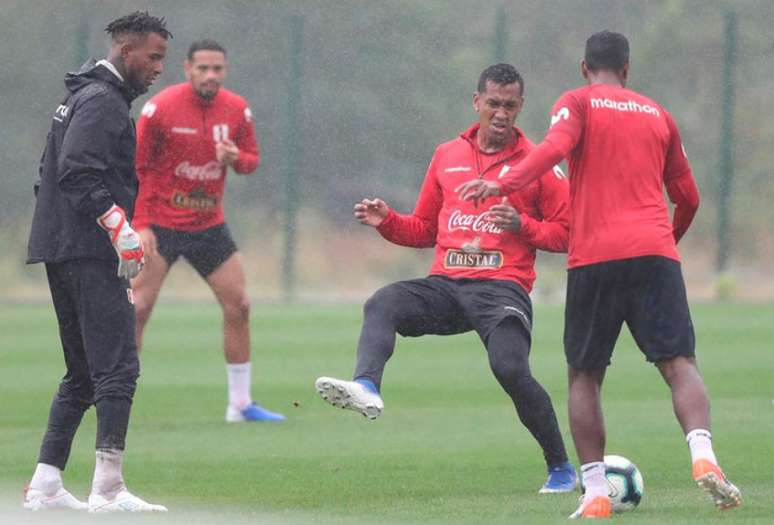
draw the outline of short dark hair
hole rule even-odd
[[[499,85],[506,85],[518,82],[520,90],[520,95],[524,95],[524,80],[514,66],[504,63],[499,63],[490,66],[483,70],[479,78],[477,89],[480,94],[486,91],[486,85],[488,81],[492,82]]]
[[[166,40],[172,38],[172,34],[167,30],[165,19],[152,16],[147,12],[138,11],[111,21],[104,30],[114,39],[125,34],[133,34],[146,35],[152,33],[156,33]]]
[[[592,71],[604,70],[617,71],[621,70],[629,62],[629,42],[623,34],[618,33],[605,30],[594,34],[589,37],[586,42],[584,59],[588,69]]]
[[[188,60],[193,60],[194,54],[198,51],[206,50],[213,51],[217,51],[223,53],[225,57],[227,54],[226,49],[216,41],[211,39],[204,39],[193,42],[190,46],[187,55]]]

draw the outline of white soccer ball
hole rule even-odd
[[[618,513],[634,510],[642,499],[644,488],[644,481],[641,473],[635,464],[626,458],[618,455],[605,455],[604,460],[606,471],[606,478],[608,486],[612,510]],[[585,493],[585,488],[581,483],[581,491]]]

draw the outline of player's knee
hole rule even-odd
[[[517,386],[532,379],[528,364],[522,362],[516,359],[510,359],[506,360],[500,360],[490,363],[493,372],[497,379],[503,384],[507,384]]]
[[[130,373],[119,373],[106,378],[97,385],[95,389],[94,398],[95,403],[105,398],[125,399],[130,401],[133,399],[136,389],[138,376]]]
[[[241,296],[223,303],[223,311],[226,318],[233,321],[245,321],[249,319],[249,317],[251,306],[251,300],[246,294],[242,294]]]
[[[81,377],[77,378],[70,378],[66,379],[61,382],[56,396],[62,401],[77,407],[88,407],[93,403],[94,395],[94,391],[93,384],[90,378],[86,377]]]
[[[399,306],[401,302],[399,291],[391,284],[380,289],[371,296],[365,303],[363,309],[365,317],[374,316],[392,318],[399,310]]]
[[[141,293],[135,293],[134,297],[135,305],[134,303],[137,323],[144,327],[151,315],[155,301],[151,298]]]
[[[698,375],[698,370],[696,366],[694,358],[680,356],[663,360],[656,363],[656,365],[666,382],[671,385],[676,380],[689,376]]]

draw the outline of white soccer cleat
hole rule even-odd
[[[99,494],[91,494],[88,499],[88,511],[91,513],[131,512],[168,512],[165,506],[149,503],[130,493],[127,489],[123,489],[113,499],[109,500]]]
[[[24,495],[23,508],[35,511],[46,509],[61,509],[86,510],[88,505],[74,497],[70,492],[61,487],[52,495],[47,495],[42,491],[35,489],[25,487]]]
[[[370,390],[365,386],[355,381],[348,381],[327,377],[319,377],[315,383],[316,390],[323,399],[334,406],[355,411],[372,420],[380,416],[384,407],[383,400],[379,394]]]
[[[725,510],[740,506],[742,502],[741,490],[732,483],[728,481],[720,467],[706,459],[700,459],[693,463],[693,476],[698,485],[711,496],[717,508],[721,510]]]

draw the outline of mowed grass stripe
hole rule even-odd
[[[483,348],[475,335],[401,339],[385,376],[386,411],[382,419],[370,423],[357,414],[333,409],[318,399],[312,384],[317,375],[350,376],[362,313],[357,306],[256,306],[252,316],[256,400],[290,417],[282,425],[226,425],[223,421],[226,395],[219,312],[213,305],[172,305],[161,302],[147,331],[141,376],[128,442],[126,477],[133,490],[171,506],[174,512],[158,521],[195,523],[222,512],[230,521],[263,523],[561,523],[574,508],[576,495],[538,496],[536,492],[545,476],[539,449],[517,419],[511,404],[490,373]],[[645,474],[646,493],[641,507],[624,518],[635,523],[769,523],[774,512],[774,482],[771,478],[771,438],[774,434],[774,358],[770,350],[774,307],[754,305],[700,305],[693,307],[701,369],[711,393],[716,451],[730,475],[744,490],[745,508],[720,515],[691,482],[688,452],[672,413],[668,392],[656,370],[642,359],[625,330],[606,381],[604,400],[608,430],[608,450],[632,458]],[[0,515],[16,516],[17,494],[32,472],[50,401],[64,368],[54,318],[50,306],[0,306],[0,443]],[[552,396],[573,459],[572,447],[566,422],[566,373],[561,343],[562,308],[539,307],[536,312],[532,370]],[[94,412],[89,411],[78,434],[66,475],[68,488],[81,495],[87,492],[93,466]]]

